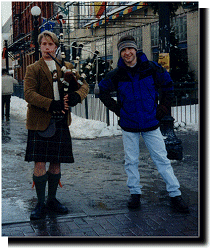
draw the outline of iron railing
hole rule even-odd
[[[172,105],[171,114],[175,121],[180,125],[192,124],[197,123],[199,113],[198,96],[198,89],[194,83],[176,83],[174,91],[175,97]],[[83,102],[83,103],[71,108],[72,113],[78,116],[83,118],[101,121],[113,126],[117,125],[118,121],[118,117],[112,112],[107,110],[107,109],[104,105],[100,100],[100,99],[95,97],[95,95],[91,92]],[[24,99],[23,84],[22,83],[14,86],[14,91],[13,95]]]

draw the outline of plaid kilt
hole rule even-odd
[[[73,163],[74,161],[72,150],[72,145],[70,133],[69,129],[67,125],[68,124],[64,124],[61,122],[57,122],[56,125],[56,130],[55,134],[51,137],[49,138],[45,138],[40,136],[37,131],[32,130],[28,130],[28,138],[26,152],[25,161],[45,162],[60,163]]]

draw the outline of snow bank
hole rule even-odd
[[[70,127],[70,130],[72,138],[83,139],[93,139],[99,137],[108,137],[112,136],[121,135],[122,133],[117,123],[113,126],[107,126],[107,124],[101,121],[89,120],[79,117],[72,113],[72,123]],[[198,114],[198,105],[192,105],[194,106],[178,107],[172,108],[172,115],[175,119],[175,128],[179,130],[186,131],[192,130],[197,131],[199,130],[198,119],[199,119]],[[25,100],[14,96],[12,96],[11,101],[11,115],[21,120],[26,121],[27,104]]]
[[[197,104],[193,104],[195,105],[188,105],[184,106],[172,107],[171,113],[175,120],[174,125],[175,128],[182,131],[186,131],[191,130],[198,131],[199,129],[199,105]]]
[[[72,113],[72,123],[70,127],[70,130],[72,138],[83,139],[93,139],[99,137],[106,137],[120,135],[122,134],[120,128],[117,126],[107,126],[107,124],[103,122],[99,121],[89,120],[77,116]],[[13,96],[12,95],[11,102],[11,115],[21,120],[26,121],[27,104],[26,101],[20,98]]]
[[[91,139],[99,137],[105,137],[110,136],[121,135],[122,134],[120,129],[117,129],[117,126],[107,126],[107,124],[103,122],[99,121],[90,120],[83,118],[77,116],[72,113],[72,123],[70,127],[71,136],[74,138],[83,139]]]
[[[20,119],[24,121],[26,120],[27,104],[28,103],[24,100],[15,96],[13,96],[11,97],[11,101],[10,114],[13,116],[15,116],[15,118]]]

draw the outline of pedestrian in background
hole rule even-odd
[[[59,42],[57,37],[53,32],[45,31],[38,36],[38,42],[40,46],[42,57],[35,63],[27,67],[24,82],[24,89],[25,99],[28,103],[26,128],[28,129],[28,137],[25,161],[35,161],[33,179],[36,189],[38,199],[38,203],[32,212],[30,218],[33,219],[39,219],[45,217],[46,209],[62,214],[68,213],[68,209],[56,199],[56,193],[61,175],[61,163],[73,163],[72,144],[69,129],[71,122],[71,118],[69,106],[73,107],[84,100],[89,91],[89,86],[84,80],[82,85],[77,91],[73,91],[64,97],[63,89],[63,85],[60,79],[62,75],[61,69],[50,56],[55,57],[56,51],[59,46]],[[45,207],[45,188],[48,180],[48,199]],[[72,69],[74,65],[66,62],[65,65],[67,68]],[[46,171],[46,162],[50,163],[48,171]],[[75,78],[79,78],[78,72]],[[60,114],[61,119],[57,118]],[[55,112],[59,113],[57,117]]]
[[[181,212],[189,212],[188,207],[181,197],[180,185],[174,174],[170,161],[167,157],[167,153],[164,141],[159,127],[160,121],[169,111],[173,94],[173,82],[168,72],[155,62],[150,62],[144,53],[137,51],[137,45],[135,39],[131,36],[122,36],[118,43],[118,49],[120,56],[117,68],[108,73],[104,79],[99,84],[100,94],[99,96],[104,105],[120,117],[119,124],[122,129],[123,141],[125,156],[125,170],[128,177],[127,184],[131,195],[128,204],[128,208],[138,208],[140,204],[141,193],[140,176],[138,169],[139,163],[139,143],[141,135],[159,172],[166,184],[166,188],[170,197],[172,207]],[[117,91],[117,102],[112,98],[110,92]],[[160,92],[160,101],[158,105],[159,90]]]
[[[4,120],[4,116],[6,116],[6,121],[9,121],[10,119],[10,107],[11,95],[13,94],[14,90],[14,84],[18,85],[18,81],[8,74],[8,73],[7,69],[2,69],[2,120]]]

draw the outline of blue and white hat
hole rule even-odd
[[[123,40],[123,41],[118,43],[118,50],[120,54],[121,52],[124,48],[129,48],[127,47],[132,48],[133,48],[137,51],[138,50],[136,42],[133,40]]]

